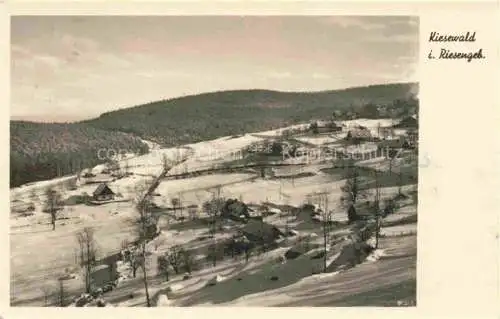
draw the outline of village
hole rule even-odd
[[[417,212],[418,194],[418,117],[414,115],[402,118],[335,120],[319,120],[274,130],[227,137],[171,148],[154,145],[146,155],[130,154],[110,159],[104,164],[84,169],[78,175],[28,184],[11,190],[11,306],[160,306],[267,305],[271,306],[352,305],[371,299],[374,305],[405,306],[415,305]],[[391,298],[381,300],[381,290]]]

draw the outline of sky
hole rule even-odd
[[[419,25],[417,17],[396,16],[390,17],[370,16],[143,16],[13,16],[11,22],[11,118],[40,121],[69,121],[95,117],[104,112],[163,99],[207,92],[238,89],[266,89],[284,91],[317,91],[384,83],[417,81]]]

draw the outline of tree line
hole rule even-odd
[[[129,150],[135,153],[148,153],[148,147],[137,137],[120,132],[112,132],[100,130],[90,126],[81,124],[68,124],[38,123],[18,121],[11,121],[10,126],[11,141],[10,150],[10,187],[15,187],[29,182],[50,179],[76,173],[82,169],[91,167],[109,160],[99,158],[98,153],[99,149]]]
[[[106,113],[95,119],[84,122],[100,129],[132,133],[145,139],[152,140],[167,146],[196,142],[219,137],[273,129],[309,120],[313,118],[329,118],[335,110],[347,118],[349,112],[360,117],[373,110],[368,104],[383,105],[394,110],[413,102],[413,98],[409,97],[408,93],[414,84],[398,84],[379,85],[334,91],[294,93],[259,90],[224,91],[203,94],[154,102],[132,108]]]

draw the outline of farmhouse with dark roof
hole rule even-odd
[[[113,200],[115,195],[115,193],[111,190],[107,184],[103,183],[101,183],[96,189],[93,193],[93,199],[97,201],[102,201]]]

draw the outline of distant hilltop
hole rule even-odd
[[[100,129],[127,132],[168,146],[189,143],[231,135],[267,130],[294,124],[316,118],[329,117],[336,110],[345,110],[363,106],[367,104],[382,105],[392,104],[397,100],[405,100],[418,95],[418,83],[396,83],[392,84],[375,85],[338,90],[314,92],[283,92],[267,90],[242,90],[213,92],[158,101],[105,113],[98,118],[81,122]]]

